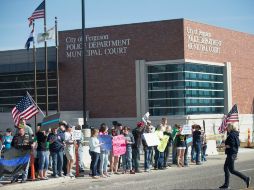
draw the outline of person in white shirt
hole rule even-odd
[[[99,131],[98,129],[93,129],[92,128],[91,137],[89,141],[89,145],[91,158],[91,163],[90,167],[92,171],[92,178],[96,179],[100,178],[99,177],[97,173],[97,167],[100,154],[100,146],[104,143],[99,143],[98,137]]]
[[[72,137],[72,126],[68,125],[66,127],[66,132],[64,134],[65,138],[65,142],[64,140],[66,146],[65,147],[65,152],[67,159],[67,175],[65,176],[73,177],[75,176],[71,173],[71,169],[73,166],[75,153],[74,155],[74,141]]]

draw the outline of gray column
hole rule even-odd
[[[224,103],[225,108],[224,110],[224,114],[227,114],[230,110],[232,107],[232,86],[231,69],[231,64],[230,62],[226,62],[225,65],[223,73],[224,73],[224,99],[225,105]]]

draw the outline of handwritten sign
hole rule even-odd
[[[124,136],[122,135],[117,135],[119,136],[114,136],[112,140],[113,150],[113,155],[115,156],[119,156],[125,154],[126,150],[126,140]]]
[[[165,135],[164,135],[161,141],[160,142],[160,143],[157,148],[159,152],[164,152],[164,151],[166,147],[168,142],[169,136]]]
[[[100,143],[103,143],[102,147],[101,145],[101,150],[110,151],[112,150],[112,137],[109,135],[100,135],[98,138]]]
[[[183,125],[182,132],[181,130],[181,135],[187,135],[192,134],[192,129],[191,125]]]
[[[193,141],[193,137],[190,135],[188,135],[187,139],[186,137],[186,142],[188,147],[192,145]]]
[[[73,132],[72,136],[73,140],[81,140],[82,136],[82,134],[81,130],[73,130]]]
[[[145,140],[147,144],[147,146],[150,146],[148,147],[152,146],[156,146],[160,144],[160,141],[158,137],[155,133],[144,133],[143,135]]]

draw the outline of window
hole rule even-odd
[[[224,112],[224,95],[223,72],[223,67],[221,66],[210,65],[190,63],[185,63],[183,64],[178,64],[156,65],[148,66],[148,100],[149,110],[152,116],[169,115],[203,114],[218,114]]]
[[[34,92],[34,76],[33,72],[24,72],[22,73],[4,73],[0,74],[0,111],[8,112],[15,106],[19,99],[25,95],[27,91],[33,96]],[[57,87],[56,71],[52,70],[48,72],[49,81],[48,79],[49,93],[49,109],[51,110],[55,110],[57,106]],[[46,108],[45,83],[45,73],[43,72],[37,72],[37,96],[38,104],[42,110]]]

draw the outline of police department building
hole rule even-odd
[[[149,110],[151,116],[151,120],[156,123],[162,117],[167,116],[171,125],[175,124],[196,123],[201,124],[205,121],[206,128],[209,133],[215,133],[220,125],[223,117],[235,103],[239,106],[241,139],[246,140],[246,132],[249,127],[253,132],[254,90],[254,35],[199,23],[183,19],[130,24],[85,29],[85,48],[87,75],[87,109],[89,113],[88,123],[93,126],[97,126],[102,122],[106,122],[109,126],[114,119],[134,128],[136,122]],[[61,112],[62,118],[74,123],[82,116],[82,39],[81,30],[59,31],[60,98]],[[0,52],[0,112],[0,125],[6,125],[8,119],[12,126],[10,111],[15,104],[18,98],[22,96],[27,89],[33,95],[32,72],[32,53],[27,53],[25,49]],[[56,84],[55,47],[50,47],[49,52],[49,107],[53,113],[56,108]],[[37,53],[38,59],[38,72],[41,73],[38,92],[38,103],[43,109],[45,105],[43,53],[44,49],[38,49]]]

